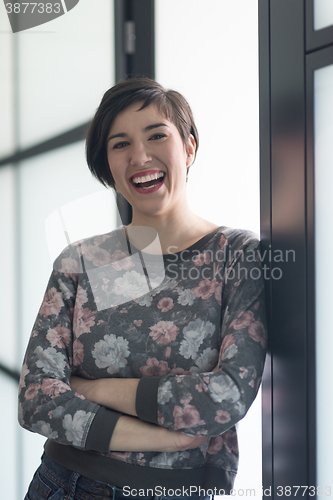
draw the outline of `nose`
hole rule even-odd
[[[147,150],[145,145],[141,142],[137,142],[139,143],[133,143],[131,148],[130,155],[130,165],[140,167],[151,161],[152,157],[151,156]]]

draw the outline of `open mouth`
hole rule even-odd
[[[154,188],[159,188],[163,182],[165,177],[165,173],[161,171],[162,172],[158,172],[140,176],[136,176],[131,178],[131,182],[134,187],[141,192],[155,190]]]

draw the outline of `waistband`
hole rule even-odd
[[[217,490],[209,494],[216,495],[228,494],[233,487],[236,474],[232,472],[207,466],[198,468],[186,469],[162,469],[130,464],[107,457],[99,454],[78,449],[71,446],[62,445],[51,440],[47,440],[44,447],[46,455],[58,464],[92,480],[112,484],[119,488],[141,489],[145,490],[158,488],[175,489],[190,488],[194,489]]]

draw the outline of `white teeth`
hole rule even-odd
[[[142,183],[146,182],[160,178],[164,176],[164,174],[163,172],[159,172],[154,174],[149,174],[145,176],[132,178],[132,181],[135,183]]]

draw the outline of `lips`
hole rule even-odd
[[[130,178],[130,182],[136,191],[142,194],[146,194],[151,193],[156,191],[163,185],[165,178],[165,172],[152,170],[137,173]]]

